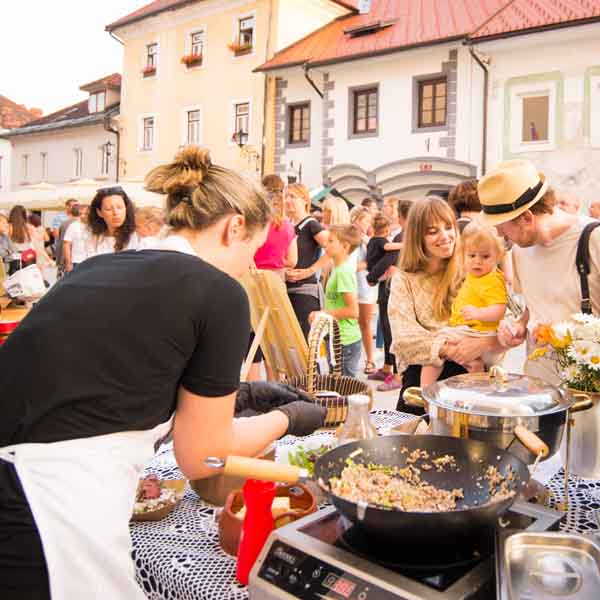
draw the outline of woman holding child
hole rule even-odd
[[[430,366],[429,377],[437,375],[436,380],[467,372],[466,364],[474,368],[485,352],[501,350],[495,335],[456,337],[444,332],[452,314],[453,303],[463,282],[462,253],[458,246],[458,229],[455,215],[445,201],[437,197],[429,197],[414,204],[410,210],[404,236],[404,245],[399,270],[392,282],[388,311],[393,338],[392,351],[396,358],[398,371],[403,374],[403,383],[397,408],[407,412],[416,412],[413,408],[405,406],[402,395],[407,387],[420,385],[423,367]],[[473,320],[467,311],[461,315],[469,325]]]

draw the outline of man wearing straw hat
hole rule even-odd
[[[571,315],[582,311],[582,284],[576,264],[577,247],[583,228],[594,220],[589,217],[566,213],[557,206],[555,193],[531,162],[526,160],[510,160],[500,164],[479,181],[478,190],[482,211],[480,220],[497,228],[498,233],[513,242],[514,289],[524,295],[528,309],[521,321],[514,323],[502,322],[498,332],[499,342],[507,347],[517,346],[528,338],[528,355],[533,349],[533,339],[527,332],[533,332],[538,323],[555,323],[568,319]],[[588,278],[590,306],[594,314],[600,314],[600,227],[592,231],[589,241],[590,271]],[[526,362],[525,372],[555,383],[559,381],[554,362],[549,360],[539,359]]]

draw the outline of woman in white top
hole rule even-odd
[[[99,188],[90,206],[88,217],[86,248],[86,258],[102,254],[138,249],[138,237],[135,231],[135,210],[131,201],[121,186],[116,186],[105,188]]]
[[[33,233],[33,243],[36,254],[36,261],[39,268],[44,272],[44,269],[54,265],[54,262],[45,249],[45,242],[47,242],[49,238],[47,233],[42,224],[40,216],[34,213],[31,213],[28,218],[28,223],[34,228]]]
[[[8,217],[9,225],[9,237],[13,247],[14,253],[9,259],[8,264],[8,274],[11,275],[22,267],[35,263],[29,262],[27,254],[31,254],[31,257],[35,257],[35,250],[34,243],[35,233],[35,228],[27,222],[27,213],[25,208],[20,205],[15,205],[11,210]]]

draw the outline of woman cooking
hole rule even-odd
[[[128,528],[139,472],[153,454],[154,445],[173,425],[174,453],[183,475],[189,479],[215,474],[203,464],[206,456],[253,455],[285,433],[306,434],[323,425],[325,410],[311,403],[293,402],[260,416],[233,420],[240,370],[250,330],[247,297],[236,279],[248,269],[256,250],[265,239],[271,213],[262,192],[233,172],[212,164],[207,151],[190,146],[180,151],[172,164],[155,168],[145,180],[149,190],[165,193],[171,235],[165,241],[165,249],[115,253],[90,258],[47,293],[0,350],[0,517],[0,596],[3,600],[30,599],[72,600],[81,598],[144,599],[144,594],[135,582]]]
[[[464,339],[458,342],[450,342],[438,331],[447,325],[451,312],[451,305],[462,280],[460,254],[457,250],[458,230],[455,214],[443,199],[432,196],[413,204],[409,212],[404,235],[404,245],[398,272],[392,281],[388,312],[393,339],[392,352],[396,358],[399,373],[404,373],[397,409],[409,412],[422,412],[404,404],[403,393],[407,387],[420,386],[421,365],[444,366],[438,380],[467,372],[463,366],[478,358],[486,351],[501,349],[495,337]]]

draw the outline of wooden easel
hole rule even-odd
[[[290,302],[285,284],[276,272],[264,270],[252,269],[241,281],[247,293],[250,304],[252,326],[255,333],[255,338],[242,369],[241,381],[246,379],[256,352],[260,345],[268,365],[274,374],[277,381],[284,381],[292,378],[306,375],[308,363],[308,346]]]

